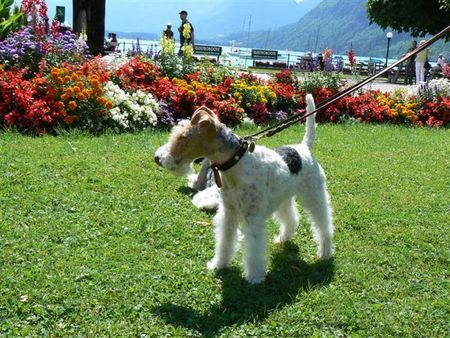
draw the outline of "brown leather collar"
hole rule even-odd
[[[252,153],[254,148],[254,143],[249,144],[246,140],[240,139],[240,146],[233,156],[225,162],[221,164],[212,163],[211,168],[213,171],[216,184],[220,188],[222,184],[219,171],[225,171],[230,169],[239,162],[242,157],[244,156],[248,148]]]

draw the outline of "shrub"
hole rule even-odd
[[[7,127],[14,127],[21,131],[41,134],[52,130],[60,122],[64,115],[64,107],[53,100],[47,100],[41,91],[45,85],[45,79],[39,78],[29,81],[24,78],[25,70],[17,71],[6,71],[0,67],[0,125]]]

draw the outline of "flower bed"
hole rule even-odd
[[[258,124],[265,124],[281,120],[304,108],[304,97],[307,92],[313,93],[317,104],[336,93],[342,84],[338,74],[314,73],[301,81],[289,70],[284,70],[267,79],[262,79],[250,73],[239,73],[230,68],[206,63],[193,64],[187,57],[179,58],[165,52],[155,61],[139,55],[130,59],[122,56],[108,56],[103,59],[86,57],[84,44],[69,33],[53,33],[47,37],[39,37],[26,28],[0,43],[0,50],[4,51],[0,65],[0,125],[7,128],[16,128],[22,131],[42,133],[50,132],[57,128],[78,128],[98,132],[108,128],[117,131],[133,131],[145,128],[163,128],[173,125],[177,120],[190,117],[194,110],[202,105],[209,106],[227,125],[237,125],[247,118]],[[448,80],[440,79],[423,86],[386,93],[378,91],[368,91],[345,97],[318,113],[317,121],[338,123],[344,121],[402,124],[437,127],[448,126],[450,106],[450,86]]]

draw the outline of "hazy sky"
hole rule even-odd
[[[106,30],[112,30],[128,32],[159,32],[164,28],[167,22],[171,22],[176,28],[180,21],[178,14],[180,10],[185,10],[189,12],[189,18],[195,24],[220,14],[231,8],[236,15],[241,17],[248,16],[254,11],[257,12],[265,4],[271,3],[272,7],[282,3],[290,3],[300,7],[302,2],[307,2],[312,0],[106,0],[106,13],[105,22]],[[72,0],[47,0],[49,18],[53,18],[55,14],[55,10],[56,6],[66,6],[66,21],[72,25]],[[283,15],[280,13],[272,22],[268,23],[268,28],[273,28],[274,25],[279,25],[283,24]],[[289,17],[287,23],[293,22],[292,13],[285,13],[286,18]],[[253,18],[255,25],[257,18],[255,14]],[[21,0],[15,0],[15,3],[20,4]],[[244,19],[239,19],[241,23]]]

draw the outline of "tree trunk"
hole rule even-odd
[[[95,55],[103,53],[104,43],[105,21],[105,4],[106,0],[73,0],[73,29],[76,34],[85,33],[87,36],[87,43],[91,54]]]

